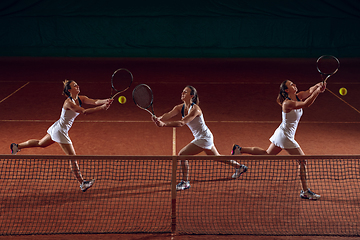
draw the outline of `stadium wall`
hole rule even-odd
[[[322,54],[333,54],[339,57],[358,57],[360,52],[360,32],[356,30],[360,25],[360,2],[355,0],[329,0],[317,1],[309,0],[299,1],[277,0],[272,1],[264,0],[231,0],[163,1],[159,0],[149,1],[99,1],[95,0],[81,1],[64,0],[60,1],[30,0],[26,1],[5,0],[0,3],[0,56],[44,56],[67,57],[236,57],[316,57]]]

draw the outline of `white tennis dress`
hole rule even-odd
[[[282,122],[278,128],[276,129],[274,133],[269,140],[275,145],[284,149],[289,149],[300,148],[299,144],[295,141],[295,135],[298,125],[298,124],[303,113],[303,109],[293,109],[288,113],[282,112]]]
[[[69,131],[75,119],[80,113],[75,112],[71,110],[66,110],[62,108],[60,119],[53,124],[47,131],[47,132],[51,137],[52,140],[58,143],[67,144],[72,144],[72,142],[69,137],[68,135],[68,131]]]
[[[210,130],[205,123],[204,118],[202,113],[200,116],[194,118],[191,122],[187,123],[187,125],[191,131],[195,139],[190,142],[204,149],[210,149],[214,146],[214,142],[213,135]],[[192,104],[189,109],[188,112],[189,113],[194,104]],[[185,116],[182,109],[182,114],[183,118]],[[185,106],[184,104],[183,108],[183,110]]]

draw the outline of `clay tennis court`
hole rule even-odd
[[[131,59],[103,58],[0,58],[1,65],[0,120],[1,137],[0,154],[10,154],[9,145],[13,142],[21,142],[33,138],[40,138],[44,136],[48,127],[59,118],[62,105],[65,98],[61,94],[64,78],[73,79],[79,84],[81,93],[92,98],[108,98],[110,94],[110,78],[113,71],[120,67],[130,69],[134,76],[133,86],[124,95],[128,100],[124,106],[115,101],[109,110],[91,115],[78,117],[69,133],[78,155],[97,156],[171,156],[193,139],[188,128],[159,128],[154,125],[148,113],[136,107],[131,98],[131,91],[136,84],[145,83],[151,87],[154,93],[154,108],[157,115],[170,111],[174,105],[181,103],[180,94],[184,87],[189,84],[197,88],[202,109],[208,126],[214,134],[216,147],[221,154],[229,155],[233,142],[243,146],[256,146],[267,148],[269,144],[268,140],[281,121],[281,109],[275,101],[280,83],[287,78],[295,82],[300,90],[305,90],[322,80],[316,70],[314,59]],[[359,155],[359,114],[360,103],[359,98],[360,88],[356,73],[359,59],[340,59],[341,67],[338,73],[328,80],[328,90],[320,95],[312,106],[304,111],[296,136],[297,140],[307,155],[336,155]],[[73,194],[82,201],[86,201],[86,195],[95,200],[97,195],[105,196],[107,192],[103,182],[83,194],[76,188],[69,172],[66,182],[67,191],[61,193],[74,198]],[[211,235],[216,239],[228,238],[255,239],[337,239],[336,236],[325,236],[318,233],[309,232],[303,237],[289,236],[223,235]],[[93,234],[89,237],[97,239],[168,239],[172,236],[167,233],[138,233],[134,235]],[[44,149],[25,149],[16,156],[27,155],[64,155],[57,143]],[[231,189],[238,186],[235,181],[220,181],[233,173],[230,168],[221,167],[212,162],[209,168],[220,174],[216,181]],[[71,235],[4,236],[13,239],[49,238],[54,239],[86,239],[88,235]],[[189,193],[196,195],[196,189],[203,189],[207,187],[195,165],[192,174],[194,181],[194,191]],[[323,189],[320,201],[341,204],[331,192],[327,192]],[[331,181],[315,184],[310,175],[309,182],[310,186],[326,186],[326,189],[338,188],[338,185],[331,186]],[[205,235],[183,235],[174,237],[181,239],[204,239],[210,237]],[[299,186],[283,184],[284,189],[297,196]],[[85,175],[92,175],[96,170],[87,169],[86,165],[80,162],[80,167]],[[322,206],[314,208],[321,211],[322,221],[326,221],[326,211]],[[250,180],[253,176],[249,170],[249,177],[237,180],[252,185]],[[347,96],[340,96],[338,90],[342,87],[348,88]],[[250,169],[256,172],[256,162],[249,161]],[[321,173],[321,165],[316,165],[312,172]],[[214,191],[213,198],[219,198],[224,192]],[[166,194],[166,190],[157,192],[160,200]],[[66,169],[65,161],[62,161],[60,169]],[[29,196],[36,196],[36,192],[31,192],[29,187]],[[351,168],[354,173],[360,169],[356,166]],[[7,205],[3,203],[2,210],[5,214]],[[162,184],[166,185],[172,179],[168,179]],[[45,200],[51,199],[52,195],[48,194]],[[70,223],[74,224],[75,219],[68,219]],[[266,183],[262,190],[266,193]],[[329,212],[329,220],[334,212]],[[295,170],[294,165],[288,172]],[[12,191],[8,186],[5,191]],[[288,155],[285,151],[280,155]],[[185,196],[181,192],[180,199]]]

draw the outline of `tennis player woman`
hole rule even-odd
[[[311,87],[306,91],[299,92],[295,84],[291,80],[286,80],[280,84],[280,91],[276,101],[282,106],[282,122],[270,139],[271,143],[267,150],[256,147],[241,147],[237,144],[233,144],[232,155],[234,155],[243,153],[255,155],[277,155],[283,148],[291,155],[305,155],[298,143],[294,139],[298,124],[303,113],[303,108],[310,107],[320,93],[325,91],[326,86],[321,82]],[[300,197],[306,199],[316,200],[320,198],[320,195],[313,193],[308,187],[306,177],[306,161],[301,160],[299,163],[299,173],[302,186]]]
[[[170,112],[166,113],[159,117],[154,117],[153,120],[158,127],[180,127],[187,125],[192,132],[195,139],[179,151],[179,155],[195,155],[204,151],[207,155],[220,155],[215,147],[214,142],[213,135],[205,123],[201,108],[199,106],[199,98],[196,89],[192,86],[186,86],[182,92],[181,97],[183,103],[175,106]],[[189,164],[187,160],[181,162],[183,179],[176,187],[177,190],[184,190],[190,188],[189,175]],[[219,160],[222,162],[236,168],[235,172],[232,176],[232,178],[238,178],[243,173],[247,171],[247,167],[233,160]],[[181,116],[181,120],[173,121],[168,121],[177,116]]]
[[[10,146],[12,154],[15,154],[22,149],[26,148],[39,147],[44,148],[51,145],[56,142],[60,145],[64,152],[68,155],[76,155],[72,142],[69,137],[68,133],[75,119],[79,114],[83,114],[87,115],[102,110],[107,110],[110,106],[113,100],[112,99],[96,100],[88,98],[87,96],[79,95],[80,91],[79,85],[74,80],[66,80],[63,82],[64,86],[63,93],[67,98],[63,104],[60,119],[53,124],[47,131],[47,133],[41,140],[33,139],[17,144],[13,142]],[[95,179],[88,181],[84,180],[81,174],[77,161],[70,160],[70,166],[72,171],[80,184],[80,189],[84,192],[94,184]],[[92,105],[96,105],[97,107],[86,109],[82,107],[82,103]]]

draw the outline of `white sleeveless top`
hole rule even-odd
[[[190,143],[192,143],[202,148],[206,149],[210,149],[212,148],[214,144],[213,135],[210,130],[205,123],[205,121],[202,113],[201,115],[194,118],[191,122],[187,123],[187,125],[191,131],[195,139]],[[187,112],[189,113],[193,106],[192,104]],[[184,118],[184,113],[183,116]]]
[[[62,108],[60,119],[53,124],[47,131],[53,141],[64,144],[72,144],[72,143],[68,135],[68,132],[72,126],[73,123],[75,119],[80,113],[75,112],[71,110],[66,110]]]
[[[303,113],[303,109],[293,109],[288,113],[282,112],[282,122],[278,128],[276,129],[274,133],[270,139],[271,142],[275,144],[275,145],[284,149],[288,149],[299,148],[299,144],[295,141],[295,134],[301,117]]]

